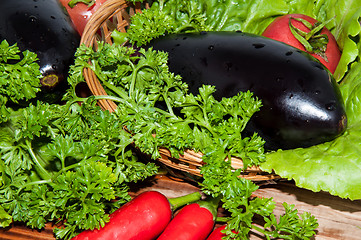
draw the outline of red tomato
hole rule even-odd
[[[307,27],[300,21],[296,20],[298,18],[304,19],[313,25],[318,22],[314,18],[301,14],[289,14],[277,18],[266,28],[262,35],[288,44],[299,49],[307,52],[307,51],[303,44],[295,37],[291,31],[289,23],[291,17],[291,24],[296,28],[304,32],[310,32],[311,30]],[[324,27],[320,33],[317,33],[318,35],[325,34],[328,36],[328,42],[326,46],[326,51],[323,52],[323,56],[314,52],[308,52],[313,56],[319,60],[324,65],[328,68],[331,73],[334,73],[340,59],[341,53],[339,49],[336,41],[334,37],[330,31],[325,27]]]
[[[79,1],[79,3],[75,4],[76,5],[72,8],[67,4],[72,1],[74,2],[74,0],[60,0],[61,4],[65,7],[76,29],[81,36],[83,32],[86,24],[91,16],[106,0],[93,0],[96,2],[90,6]]]

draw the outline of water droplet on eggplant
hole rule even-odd
[[[207,48],[212,51],[214,50],[214,46],[212,45],[211,45]]]
[[[200,60],[202,64],[206,67],[208,67],[208,63],[207,58],[203,57],[201,57]]]
[[[277,83],[281,82],[283,79],[282,77],[277,77],[276,80]]]
[[[334,102],[326,104],[326,109],[329,111],[334,111],[336,108],[336,106]]]
[[[224,65],[225,68],[227,72],[231,70],[233,66],[233,63],[229,62],[225,62]]]
[[[259,49],[263,48],[264,46],[265,48],[265,44],[261,43],[254,43],[252,44],[254,48]]]
[[[34,23],[36,23],[38,20],[36,16],[31,15],[29,18],[29,22]]]
[[[300,79],[297,79],[298,86],[299,85],[302,89],[304,86],[304,80],[299,78]]]
[[[321,63],[316,62],[312,62],[313,66],[316,68],[324,71],[325,70],[323,66],[324,65],[319,64]]]

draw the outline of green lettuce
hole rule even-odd
[[[282,177],[295,180],[297,186],[316,191],[327,191],[334,195],[344,198],[355,199],[361,199],[361,122],[361,63],[357,63],[351,69],[340,86],[341,91],[345,101],[346,112],[348,117],[348,126],[346,132],[341,136],[330,142],[310,147],[284,151],[280,150],[266,155],[266,162],[261,165],[261,168],[266,171],[274,171]]]
[[[338,44],[343,53],[339,64],[334,74],[335,80],[341,81],[344,75],[348,72],[351,63],[358,61],[357,57],[359,56],[361,45],[359,39],[361,32],[360,22],[361,10],[361,2],[357,0],[319,0],[315,1],[303,0],[259,0],[243,1],[221,0],[207,0],[205,4],[207,11],[207,24],[212,26],[212,30],[221,31],[232,31],[239,30],[250,33],[261,34],[265,29],[276,17],[292,13],[301,13],[312,17],[323,22],[332,19],[326,26],[332,33],[335,37]]]

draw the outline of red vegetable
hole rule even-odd
[[[316,58],[329,69],[330,73],[334,73],[340,59],[341,53],[338,47],[336,40],[332,34],[324,25],[325,25],[310,17],[302,14],[289,14],[277,18],[266,28],[262,35],[288,44],[309,53]]]
[[[214,226],[214,221],[216,217],[218,204],[218,199],[211,199],[211,201],[200,201],[196,203],[193,203],[182,208],[169,224],[157,240],[202,240],[206,239],[209,234],[212,230]]]
[[[83,32],[85,27],[85,26],[89,19],[92,15],[106,0],[60,0],[61,4],[65,7],[76,29],[81,36]]]
[[[226,225],[219,227],[213,230],[211,234],[208,236],[207,240],[223,240],[221,239],[227,235],[221,232],[221,231],[225,229]]]
[[[226,225],[222,225],[224,226],[221,226],[213,230],[211,234],[210,234],[206,240],[222,240],[226,235],[226,234],[220,231],[224,230],[226,227]],[[235,233],[237,232],[233,231],[231,232]]]
[[[148,191],[139,195],[131,201],[127,203],[110,215],[110,220],[103,228],[84,231],[71,240],[151,240],[156,238],[165,228],[171,219],[172,215],[172,210],[187,203],[199,200],[201,196],[199,192],[197,192],[177,198],[168,199],[161,193],[154,191]]]

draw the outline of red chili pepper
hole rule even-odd
[[[199,201],[199,202],[190,204],[182,208],[169,224],[157,240],[202,240],[206,239],[209,234],[212,230],[214,226],[214,221],[216,217],[219,199],[212,198],[210,201]]]
[[[207,240],[222,240],[223,237],[226,236],[225,234],[221,232],[221,231],[225,229],[226,226],[224,226],[226,225],[219,227],[213,230],[209,236],[208,236]]]
[[[110,220],[103,228],[84,231],[71,240],[151,240],[156,238],[165,228],[171,219],[173,210],[185,204],[199,200],[201,196],[200,192],[196,192],[182,197],[168,199],[161,193],[154,191],[148,191],[139,195],[131,201],[127,203],[110,215]]]
[[[227,235],[221,232],[221,231],[225,229],[226,225],[219,227],[212,231],[212,233],[208,236],[207,240],[223,240],[221,239]]]
[[[206,240],[223,240],[223,237],[228,236],[224,233],[220,231],[224,230],[226,227],[226,225],[225,225],[218,227],[212,231],[212,232],[208,237]],[[233,229],[232,232],[236,234],[236,233]],[[219,219],[218,217],[217,220]]]

